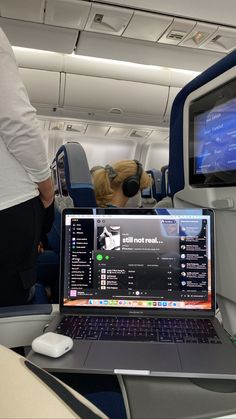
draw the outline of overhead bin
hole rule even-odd
[[[131,62],[148,65],[154,65],[166,67],[174,67],[180,69],[184,66],[185,69],[190,70],[201,71],[210,66],[220,59],[222,57],[222,53],[209,52],[198,49],[182,48],[170,45],[166,49],[166,44],[157,42],[157,43],[115,36],[98,33],[94,33],[82,31],[79,38],[75,52],[75,54],[93,57],[108,58],[110,59]]]
[[[41,70],[58,71],[58,72],[62,71],[63,67],[63,61],[64,63],[63,57],[65,57],[61,54],[49,51],[41,51],[43,50],[38,51],[30,49],[27,49],[19,47],[13,47],[14,54],[19,67],[29,68]]]
[[[55,53],[50,51],[39,51],[17,47],[13,47],[14,53],[16,57],[18,65],[21,67],[55,71],[64,72],[75,74],[88,75],[92,76],[113,78],[117,79],[135,81],[146,83],[156,84],[170,86],[171,69],[158,66],[142,65],[134,63],[130,63],[119,61],[103,59],[98,59],[95,57],[90,57]]]
[[[30,100],[33,105],[38,105],[38,104],[53,108],[58,106],[59,102],[60,75],[60,73],[51,71],[45,71],[33,69],[20,68],[19,70],[23,81],[26,87]]]
[[[45,0],[1,0],[0,5],[0,15],[6,18],[17,19],[25,21],[37,22],[42,23],[44,18],[44,12]]]
[[[78,29],[82,30],[85,26],[89,13],[91,6],[91,4],[84,1],[76,0],[47,0],[46,4],[45,13],[45,19],[44,21],[46,24]]]
[[[66,73],[95,76],[99,77],[132,81],[162,85],[166,86],[170,85],[170,69],[157,66],[141,65],[134,63],[130,63],[119,61],[102,59],[98,59],[95,57],[91,57],[71,55],[66,55],[64,58],[64,65],[63,69]]]
[[[16,57],[19,64],[21,74],[28,91],[30,99],[38,111],[39,115],[43,115],[59,117],[114,121],[119,122],[130,123],[163,125],[168,120],[170,108],[173,100],[180,88],[197,74],[178,70],[149,66],[144,67],[136,64],[119,62],[113,63],[106,60],[99,60],[95,58],[70,56],[49,52],[28,51],[15,48]]]
[[[182,88],[184,86],[196,77],[199,73],[200,72],[194,71],[189,71],[177,69],[172,69],[171,67],[170,72],[170,86],[173,87],[180,87]]]
[[[0,25],[10,41],[11,45],[23,47],[57,52],[66,53],[72,53],[78,36],[78,31],[79,30],[46,25],[43,24],[10,19],[0,18]]]
[[[169,87],[157,85],[104,78],[85,76],[70,74],[66,74],[66,78],[64,104],[64,108],[76,109],[85,108],[91,112],[102,111],[108,114],[114,109],[120,110],[120,114],[153,115],[163,116],[166,107]]]
[[[176,96],[179,92],[181,89],[182,88],[174,87],[170,87],[168,99],[167,105],[164,116],[164,120],[167,122],[169,122],[171,110],[173,102]]]

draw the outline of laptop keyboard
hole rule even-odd
[[[169,343],[191,343],[220,344],[221,342],[210,320],[206,319],[155,318],[122,317],[82,316],[65,316],[57,328],[56,332],[78,340],[99,340],[122,341],[131,341]]]

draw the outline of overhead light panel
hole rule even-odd
[[[168,28],[158,41],[158,43],[161,43],[173,45],[177,45],[186,37],[188,33],[192,30],[196,23],[195,21],[190,21],[182,19],[175,18],[173,22]]]
[[[87,124],[84,124],[72,122],[66,122],[65,125],[65,129],[66,131],[75,132],[81,134],[83,134],[85,131],[87,127]]]
[[[133,16],[124,32],[122,36],[130,38],[144,40],[154,42],[156,42],[158,39],[173,21],[173,18],[169,16],[164,16],[152,13],[141,12],[139,11],[135,11]]]
[[[231,51],[236,48],[236,30],[233,28],[229,28],[220,26],[217,29],[211,36],[211,37],[206,40],[201,46],[201,49],[203,49],[221,52],[227,53]]]
[[[130,131],[130,128],[124,127],[110,127],[109,131],[107,132],[107,136],[116,137],[123,137],[127,136]]]
[[[86,22],[85,31],[97,32],[120,36],[124,31],[128,24],[133,14],[133,11],[117,7],[113,7],[104,5],[92,4],[92,6],[87,23]]]
[[[197,23],[194,27],[192,31],[188,34],[182,42],[180,42],[179,46],[194,48],[199,48],[211,35],[215,33],[217,29],[216,25],[207,24],[203,23]]]
[[[129,135],[129,137],[136,138],[145,138],[149,136],[151,132],[152,131],[147,130],[143,130],[133,129]]]

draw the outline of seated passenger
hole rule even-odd
[[[135,160],[123,160],[117,162],[112,165],[107,164],[105,167],[100,166],[96,166],[91,169],[91,171],[95,193],[97,203],[99,207],[125,207],[129,198],[133,197],[141,190],[150,186],[151,180],[148,174],[143,169],[141,163]]]

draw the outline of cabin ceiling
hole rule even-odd
[[[162,1],[158,0],[112,0],[106,1],[98,0],[94,1],[84,0],[0,0],[0,24],[7,35],[12,45],[64,53],[84,55],[178,68],[200,71],[218,60],[236,47],[236,30],[235,26],[236,2],[232,0],[227,0],[228,7],[218,0],[199,1],[199,2],[175,0]]]
[[[201,0],[197,2],[182,0],[107,0],[0,0],[0,24],[13,46],[27,48],[25,51],[15,51],[22,77],[28,91],[30,99],[40,115],[46,118],[40,121],[46,130],[72,131],[78,135],[100,135],[109,137],[118,136],[147,140],[160,136],[157,127],[168,127],[170,112],[174,98],[180,89],[197,74],[192,72],[200,72],[213,64],[236,47],[236,29],[235,25],[236,5],[235,0],[227,0],[227,6],[218,0]],[[142,65],[134,67],[121,66],[123,61]],[[87,57],[90,61],[82,61]]]

